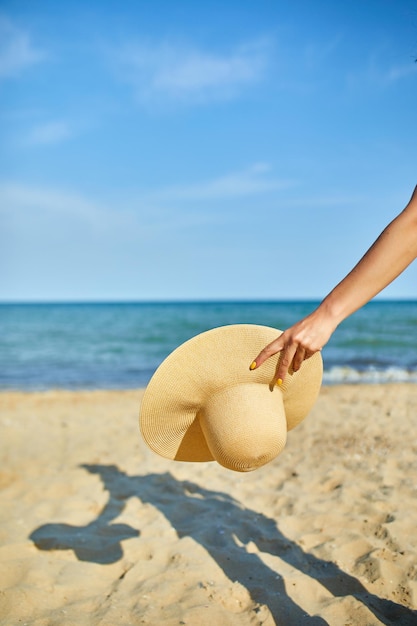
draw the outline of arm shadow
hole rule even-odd
[[[73,550],[79,560],[105,564],[112,563],[123,557],[122,541],[140,535],[140,531],[125,524],[112,524],[113,520],[122,512],[128,499],[134,497],[157,508],[171,524],[179,537],[190,537],[204,547],[231,581],[237,581],[247,589],[255,602],[267,605],[276,622],[294,626],[304,623],[310,626],[329,626],[320,616],[310,616],[292,600],[286,591],[283,577],[264,563],[258,555],[247,549],[249,542],[253,542],[260,552],[267,553],[278,557],[307,576],[318,582],[335,597],[353,596],[371,611],[380,622],[386,625],[417,626],[417,612],[368,592],[358,579],[344,572],[333,562],[324,560],[302,550],[300,546],[285,536],[279,529],[275,520],[244,506],[226,493],[206,489],[189,481],[178,481],[170,473],[129,476],[113,465],[83,464],[83,468],[90,473],[99,475],[109,495],[108,503],[94,521],[84,526],[74,526],[64,523],[43,525],[31,533],[30,538],[40,550]]]

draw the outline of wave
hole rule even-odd
[[[370,368],[366,370],[358,370],[352,367],[346,366],[335,366],[323,372],[323,384],[333,385],[334,384],[356,384],[372,384],[396,382],[407,383],[417,383],[417,370],[409,370],[397,367],[389,367],[385,369],[380,369]]]

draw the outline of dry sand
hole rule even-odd
[[[215,463],[193,464],[170,462],[156,456],[141,442],[137,421],[141,391],[92,392],[0,393],[1,430],[0,519],[0,621],[1,625],[71,626],[185,625],[196,626],[323,626],[370,626],[382,624],[417,625],[417,385],[324,387],[310,416],[289,435],[286,449],[275,461],[253,473],[240,474],[223,469]]]

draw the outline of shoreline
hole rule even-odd
[[[303,423],[289,433],[286,448],[274,461],[254,472],[241,474],[226,470],[215,463],[178,463],[159,458],[142,443],[138,426],[139,403],[144,390],[94,390],[0,391],[1,457],[0,488],[0,570],[3,582],[0,624],[25,623],[29,626],[49,626],[53,624],[101,626],[148,624],[212,626],[213,622],[227,626],[320,625],[417,624],[417,446],[414,435],[417,427],[417,386],[407,383],[323,385],[316,405]]]

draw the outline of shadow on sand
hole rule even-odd
[[[87,465],[81,466],[92,474],[98,474],[110,498],[96,520],[84,526],[74,526],[63,523],[45,524],[34,531],[29,537],[40,550],[73,550],[79,560],[103,564],[114,563],[123,556],[121,541],[140,535],[139,531],[125,524],[111,524],[124,509],[127,499],[135,497],[156,507],[167,519],[180,537],[191,537],[206,549],[231,581],[237,581],[247,589],[254,602],[267,605],[277,624],[319,626],[329,626],[323,618],[309,615],[290,598],[285,589],[285,582],[278,572],[271,569],[255,554],[245,548],[252,541],[259,551],[277,556],[307,576],[317,581],[335,597],[353,596],[371,611],[381,623],[386,625],[417,626],[417,612],[368,592],[356,578],[344,572],[335,564],[305,552],[295,543],[282,534],[274,520],[243,506],[226,493],[208,490],[188,481],[178,481],[170,473],[129,476],[115,466]]]

